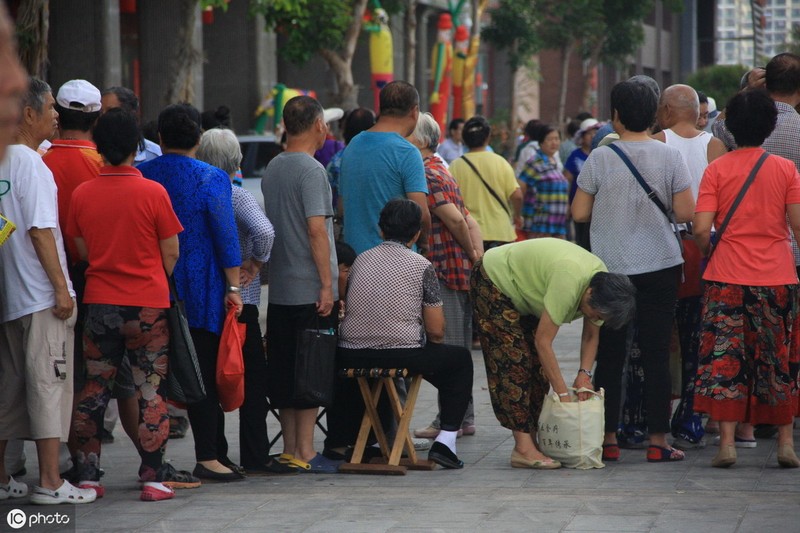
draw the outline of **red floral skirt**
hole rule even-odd
[[[796,285],[757,287],[713,282],[709,282],[704,290],[703,317],[694,407],[696,411],[707,413],[716,420],[781,425],[791,423],[798,409],[798,370],[800,366],[800,328],[797,323]]]

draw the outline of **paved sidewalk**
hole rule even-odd
[[[474,392],[478,434],[458,439],[458,453],[467,466],[459,471],[412,472],[398,477],[302,474],[284,478],[260,477],[225,485],[208,484],[198,489],[178,491],[175,500],[156,503],[139,502],[136,475],[139,457],[119,426],[115,433],[116,443],[103,447],[105,497],[94,504],[76,507],[76,525],[61,530],[88,532],[132,531],[153,532],[385,532],[444,531],[539,532],[571,531],[650,532],[800,532],[800,471],[777,468],[774,440],[760,440],[756,449],[740,449],[738,463],[728,471],[709,467],[717,447],[688,453],[685,461],[674,464],[647,464],[644,450],[622,450],[622,461],[600,470],[526,471],[508,466],[513,443],[510,431],[500,427],[491,411],[481,353],[476,351]],[[570,381],[578,365],[579,322],[564,328],[557,341],[556,353]],[[194,466],[191,436],[170,442],[167,455],[177,468],[191,470]],[[436,411],[435,389],[424,383],[412,427],[426,426]],[[15,507],[27,512],[52,511],[8,500],[0,502],[0,531],[9,531],[5,515]],[[238,456],[238,421],[236,413],[227,415],[227,432],[234,461]],[[35,451],[28,445],[29,482],[35,479]],[[270,433],[277,432],[277,421],[269,417]],[[25,528],[16,531],[45,531]]]

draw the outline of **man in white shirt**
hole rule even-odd
[[[10,191],[0,199],[0,209],[18,228],[0,248],[0,457],[4,456],[7,440],[23,438],[35,440],[39,459],[39,485],[32,490],[31,504],[90,503],[97,498],[93,489],[80,489],[61,479],[59,472],[59,441],[66,441],[69,433],[73,399],[73,375],[74,326],[76,318],[75,295],[69,278],[61,231],[58,225],[57,190],[52,174],[36,150],[42,141],[52,136],[56,130],[58,116],[50,87],[41,80],[30,78],[14,145],[9,146],[6,157],[0,164],[0,179],[10,182]],[[0,461],[0,499],[23,497],[29,492],[26,484],[15,481],[7,472]]]

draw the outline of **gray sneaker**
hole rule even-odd
[[[707,444],[705,437],[701,438],[698,442],[694,442],[682,437],[678,437],[674,439],[672,445],[673,447],[684,451],[691,450],[704,449]]]

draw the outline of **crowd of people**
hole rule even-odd
[[[414,431],[430,460],[448,470],[465,467],[457,452],[457,437],[476,434],[471,348],[478,342],[485,364],[491,405],[501,426],[512,431],[511,468],[547,469],[562,465],[542,452],[537,439],[538,418],[550,390],[563,402],[586,400],[570,390],[605,388],[603,461],[618,461],[630,410],[639,412],[647,462],[674,462],[707,443],[704,432],[719,431],[713,467],[731,467],[739,449],[757,446],[754,431],[777,434],[777,462],[784,468],[800,468],[793,442],[800,366],[799,251],[792,233],[800,231],[800,57],[782,53],[748,75],[721,115],[708,117],[709,99],[685,84],[660,89],[653,79],[638,75],[613,86],[608,124],[583,114],[569,125],[565,151],[560,127],[535,120],[527,124],[512,162],[490,148],[491,125],[482,115],[451,121],[443,144],[441,126],[421,108],[416,88],[399,80],[381,89],[378,110],[330,111],[309,95],[294,97],[282,109],[286,148],[269,162],[261,182],[264,206],[234,182],[243,156],[236,135],[226,126],[225,107],[202,114],[190,104],[169,104],[157,117],[158,144],[143,139],[135,93],[121,86],[101,90],[85,80],[71,80],[54,91],[43,80],[25,76],[14,53],[7,16],[0,12],[0,214],[17,228],[0,246],[0,458],[0,499],[27,497],[35,504],[89,503],[103,497],[101,456],[111,418],[118,418],[140,457],[141,500],[161,501],[206,482],[234,482],[253,475],[332,474],[351,456],[365,408],[354,380],[337,380],[332,401],[323,403],[297,393],[296,361],[305,349],[299,331],[338,332],[337,368],[406,368],[438,389],[439,412],[428,426]],[[239,411],[239,461],[231,459],[216,376],[223,321],[229,311],[244,325],[244,399]],[[174,301],[183,302],[206,396],[183,407],[170,402],[168,309]],[[563,325],[582,318],[579,367],[569,376],[562,372],[552,343]],[[179,470],[165,460],[170,434],[180,436],[183,415],[191,428],[196,460],[193,471]],[[269,408],[279,411],[283,451],[272,455],[265,422]],[[39,482],[28,489],[22,441],[36,442]],[[315,450],[314,437],[321,406],[327,408],[328,434],[322,450]],[[259,311],[264,267],[268,268],[266,332],[261,330]],[[680,373],[671,377],[670,344],[674,334],[680,339]],[[397,431],[391,409],[378,405],[386,434]],[[333,139],[329,123],[341,119],[345,142]],[[625,370],[635,363],[642,367],[637,384]],[[401,402],[406,394],[402,378],[396,378]],[[673,389],[681,396],[673,409]]]

